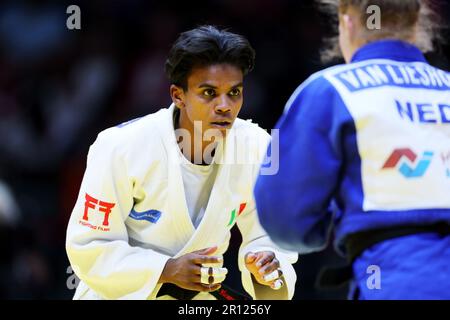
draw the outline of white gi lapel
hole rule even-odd
[[[168,161],[168,206],[170,214],[177,215],[174,224],[174,228],[177,232],[172,235],[179,238],[180,249],[175,256],[176,257],[197,250],[216,245],[220,247],[228,235],[229,230],[227,226],[229,215],[233,206],[232,195],[230,188],[230,171],[233,166],[232,162],[233,152],[227,151],[230,147],[228,141],[235,138],[227,137],[225,144],[221,143],[217,147],[215,156],[216,162],[220,163],[214,185],[202,220],[196,230],[193,224],[187,208],[185,191],[182,179],[180,161],[180,156],[184,156],[179,151],[175,136],[173,124],[173,113],[175,106],[172,104],[165,114],[164,123],[159,123],[162,138],[167,151]]]
[[[232,170],[233,165],[228,156],[228,143],[219,143],[216,149],[215,161],[220,164],[214,185],[212,189],[204,215],[200,223],[191,239],[177,255],[178,256],[190,252],[204,248],[217,245],[218,247],[222,247],[228,235],[229,231],[227,224],[229,217],[227,213],[231,210],[232,204],[232,193],[230,189],[230,170]]]
[[[180,154],[178,151],[178,145],[175,136],[172,117],[175,106],[172,104],[165,114],[164,122],[158,123],[161,130],[161,137],[167,152],[168,160],[167,166],[168,168],[168,206],[170,214],[176,215],[174,226],[174,228],[178,231],[173,235],[180,238],[180,248],[189,241],[195,231],[187,207],[185,194],[180,165]]]

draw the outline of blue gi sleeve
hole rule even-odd
[[[302,253],[307,253],[323,249],[327,243],[332,223],[332,215],[329,209],[334,194],[338,185],[339,177],[342,164],[341,143],[342,110],[346,110],[341,98],[335,89],[325,78],[316,75],[310,78],[296,90],[287,103],[284,113],[276,125],[279,130],[279,172],[273,175],[264,175],[261,169],[254,191],[258,214],[262,225],[274,242],[284,249],[293,250]],[[277,151],[276,140],[272,139],[270,149],[272,153]]]

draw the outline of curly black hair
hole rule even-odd
[[[233,65],[241,69],[244,75],[253,69],[255,61],[255,52],[247,39],[240,35],[225,30],[221,30],[214,26],[206,25],[181,33],[171,48],[166,61],[165,66],[166,73],[171,83],[187,90],[187,79],[192,69],[198,66],[207,66],[215,64],[226,63]]]

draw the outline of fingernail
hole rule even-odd
[[[272,285],[271,283],[271,288],[275,290],[279,290],[284,284],[284,282],[280,279],[276,280]]]
[[[278,270],[276,270],[268,274],[263,277],[266,282],[269,282],[278,278],[279,276],[279,274]]]

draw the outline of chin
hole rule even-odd
[[[209,137],[216,137],[216,139],[222,139],[226,137],[227,135],[228,130],[230,130],[230,128],[222,128],[212,127],[208,127],[208,128],[205,132],[204,130],[204,135],[208,136]]]

